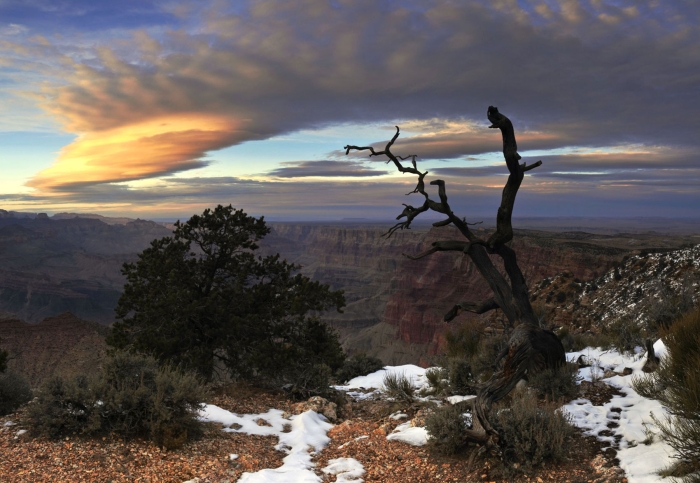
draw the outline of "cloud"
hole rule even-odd
[[[80,185],[143,179],[204,166],[207,162],[201,159],[207,151],[225,147],[247,136],[229,119],[198,115],[180,115],[153,119],[136,124],[83,134],[74,142],[62,150],[57,162],[31,179],[26,185],[45,191],[70,190]]]
[[[325,177],[374,177],[386,174],[386,171],[379,171],[368,168],[361,163],[323,160],[322,161],[284,162],[281,167],[270,172],[266,175],[281,178]]]
[[[68,56],[53,74],[61,80],[43,88],[44,107],[79,138],[62,152],[54,166],[36,175],[29,185],[41,190],[69,193],[87,185],[156,177],[204,165],[207,152],[243,142],[341,123],[385,122],[389,126],[410,119],[394,151],[430,159],[454,159],[500,149],[499,132],[486,129],[485,108],[494,104],[514,122],[520,150],[626,145],[663,146],[697,151],[700,116],[700,92],[697,87],[700,64],[700,4],[688,2],[625,5],[605,0],[585,3],[569,0],[541,1],[447,1],[380,3],[375,1],[331,2],[310,0],[283,2],[261,1],[231,5],[220,2],[202,3],[186,26],[176,24],[168,31],[137,30],[129,38],[105,39],[94,48],[49,36],[53,49]],[[583,177],[574,173],[640,165],[646,169],[687,166],[691,158],[635,155],[601,158],[591,167],[592,158],[568,157],[542,159],[556,173],[568,172],[571,179]],[[278,176],[299,175],[323,166],[302,164],[277,169]],[[177,123],[177,128],[160,129],[162,123]],[[482,182],[491,183],[487,172],[482,170]],[[531,180],[545,175],[537,169]],[[442,172],[459,178],[455,170]],[[36,48],[26,55],[38,56]]]
[[[30,30],[26,26],[19,24],[10,23],[4,26],[0,26],[0,36],[11,36],[23,34],[27,33]]]

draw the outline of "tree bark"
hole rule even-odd
[[[480,386],[474,405],[474,424],[472,430],[467,431],[467,439],[497,450],[498,434],[489,420],[492,405],[505,397],[526,374],[565,364],[565,351],[557,336],[553,332],[541,328],[530,304],[527,283],[518,265],[515,252],[505,244],[513,239],[512,214],[517,192],[524,178],[524,173],[541,165],[541,160],[529,166],[519,163],[521,157],[518,153],[513,124],[496,107],[490,106],[487,111],[490,127],[500,129],[503,142],[503,152],[509,176],[503,190],[501,203],[496,216],[496,231],[486,240],[479,239],[469,228],[470,223],[454,214],[450,208],[444,180],[433,180],[429,184],[438,187],[438,200],[433,200],[426,191],[425,176],[429,173],[418,171],[415,155],[396,156],[390,151],[400,132],[398,125],[395,134],[382,151],[376,151],[373,147],[345,146],[346,154],[352,151],[370,151],[370,156],[386,155],[401,173],[412,173],[418,177],[416,188],[408,194],[420,194],[424,198],[422,206],[416,207],[406,204],[396,220],[401,220],[389,229],[385,235],[390,236],[397,230],[410,229],[411,222],[421,213],[431,210],[446,215],[446,219],[432,225],[438,226],[455,225],[467,241],[448,240],[435,242],[430,249],[414,256],[406,255],[409,259],[419,259],[439,251],[460,251],[470,258],[493,292],[493,298],[479,302],[461,301],[445,315],[444,320],[448,323],[465,310],[479,314],[501,308],[513,330],[507,349],[499,357],[498,368],[491,378]],[[489,255],[497,255],[503,261],[506,277],[497,268]],[[411,166],[404,166],[401,161],[411,159]]]

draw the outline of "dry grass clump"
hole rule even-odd
[[[383,379],[383,392],[389,397],[401,402],[413,402],[416,389],[406,375],[393,372],[387,372]]]

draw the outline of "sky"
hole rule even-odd
[[[430,171],[427,180],[444,179],[453,211],[471,222],[494,217],[507,174],[499,130],[489,128],[486,111],[492,104],[513,121],[520,153],[526,163],[543,160],[540,167],[527,173],[516,202],[513,216],[662,217],[700,218],[700,168],[693,155],[700,145],[700,2],[693,0],[288,0],[282,1],[162,0],[0,0],[0,209],[50,213],[77,212],[157,219],[185,218],[220,203],[272,220],[338,220],[356,218],[391,222],[405,204],[422,205],[421,195],[405,195],[415,187],[415,177],[401,174],[383,159],[344,151],[345,144],[384,146],[399,125],[402,133],[391,151],[398,155],[417,155],[418,168]]]

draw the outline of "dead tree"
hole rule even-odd
[[[511,219],[516,195],[526,172],[541,165],[541,160],[531,165],[520,164],[512,122],[491,105],[487,112],[491,127],[501,129],[503,141],[503,152],[509,173],[497,214],[496,231],[486,241],[477,237],[465,219],[454,214],[449,204],[444,180],[434,180],[429,183],[438,187],[438,200],[431,199],[425,188],[425,176],[429,173],[418,171],[415,154],[403,157],[394,155],[391,149],[400,132],[398,125],[395,134],[382,151],[375,151],[374,147],[345,146],[346,154],[352,151],[371,151],[370,156],[386,155],[401,173],[412,173],[418,177],[417,187],[410,194],[417,193],[424,197],[423,205],[416,207],[407,204],[396,220],[401,220],[387,231],[389,237],[397,230],[410,229],[411,222],[420,214],[430,210],[446,215],[444,220],[434,223],[436,227],[453,224],[467,240],[434,241],[431,248],[410,258],[416,260],[440,251],[457,251],[469,256],[479,272],[485,278],[493,293],[493,297],[483,301],[464,300],[455,305],[443,318],[448,323],[463,311],[482,314],[495,309],[501,309],[513,330],[508,345],[495,362],[498,368],[491,378],[480,386],[474,406],[475,418],[473,429],[468,430],[467,439],[497,451],[498,434],[488,419],[492,404],[504,398],[526,374],[565,364],[565,351],[557,336],[551,331],[540,328],[530,303],[526,281],[517,263],[515,251],[506,244],[513,238]],[[507,277],[502,274],[494,264],[490,255],[496,255],[502,259]],[[411,166],[405,166],[400,162],[411,159]]]

